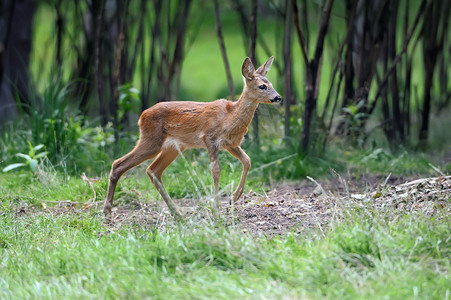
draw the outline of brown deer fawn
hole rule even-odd
[[[250,158],[242,149],[240,145],[259,103],[278,103],[282,100],[266,77],[274,58],[270,57],[268,61],[259,67],[256,71],[250,59],[246,58],[242,66],[242,74],[244,78],[244,87],[240,98],[235,102],[220,99],[209,103],[195,102],[161,102],[144,111],[139,118],[140,138],[133,150],[121,158],[114,161],[109,177],[108,191],[103,210],[105,216],[110,218],[115,189],[119,179],[125,172],[149,159],[156,158],[147,169],[148,176],[168,206],[172,214],[178,217],[182,217],[179,209],[169,196],[162,183],[162,173],[175,159],[182,152],[188,148],[207,148],[214,185],[214,210],[219,214],[220,206],[218,195],[218,189],[220,174],[220,166],[218,156],[219,150],[225,149],[242,163],[243,167],[241,178],[238,186],[233,195],[233,202],[237,201],[242,195],[247,174],[251,164]]]

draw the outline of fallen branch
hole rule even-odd
[[[404,183],[405,184],[398,185],[398,187],[405,187],[413,185],[416,185],[421,183],[428,182],[436,180],[441,180],[446,181],[451,179],[451,176],[441,176],[439,177],[425,178],[419,179]]]

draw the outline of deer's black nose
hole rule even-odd
[[[279,96],[274,97],[271,101],[271,102],[276,103],[280,103],[282,100],[283,99]]]

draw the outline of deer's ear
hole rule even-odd
[[[255,73],[257,73],[263,76],[266,76],[274,60],[274,58],[272,55],[268,60],[267,62],[266,62],[261,66],[257,69]]]
[[[254,76],[255,69],[249,57],[246,57],[246,58],[243,63],[242,68],[242,73],[243,77],[249,80],[252,80]]]

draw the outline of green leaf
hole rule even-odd
[[[28,141],[30,151],[29,149],[29,157],[33,157],[35,152],[34,153],[34,149],[30,141]]]
[[[132,86],[129,90],[130,93],[133,93],[139,95],[140,93],[141,92],[137,89],[133,87]]]
[[[34,173],[36,172],[38,164],[38,161],[35,159],[31,159],[29,162],[31,171]]]
[[[35,151],[37,151],[43,148],[45,146],[42,144],[40,144],[36,146],[33,148]]]
[[[11,164],[6,167],[1,171],[6,172],[7,172],[14,169],[24,166],[26,166],[26,164],[24,163],[14,163],[16,164]]]
[[[30,155],[22,154],[23,153],[18,153],[15,155],[23,158],[27,160],[28,161],[30,161],[32,158],[31,159]]]
[[[36,159],[45,157],[48,153],[49,152],[40,152],[42,153],[38,153],[37,156],[36,154],[34,158]]]

